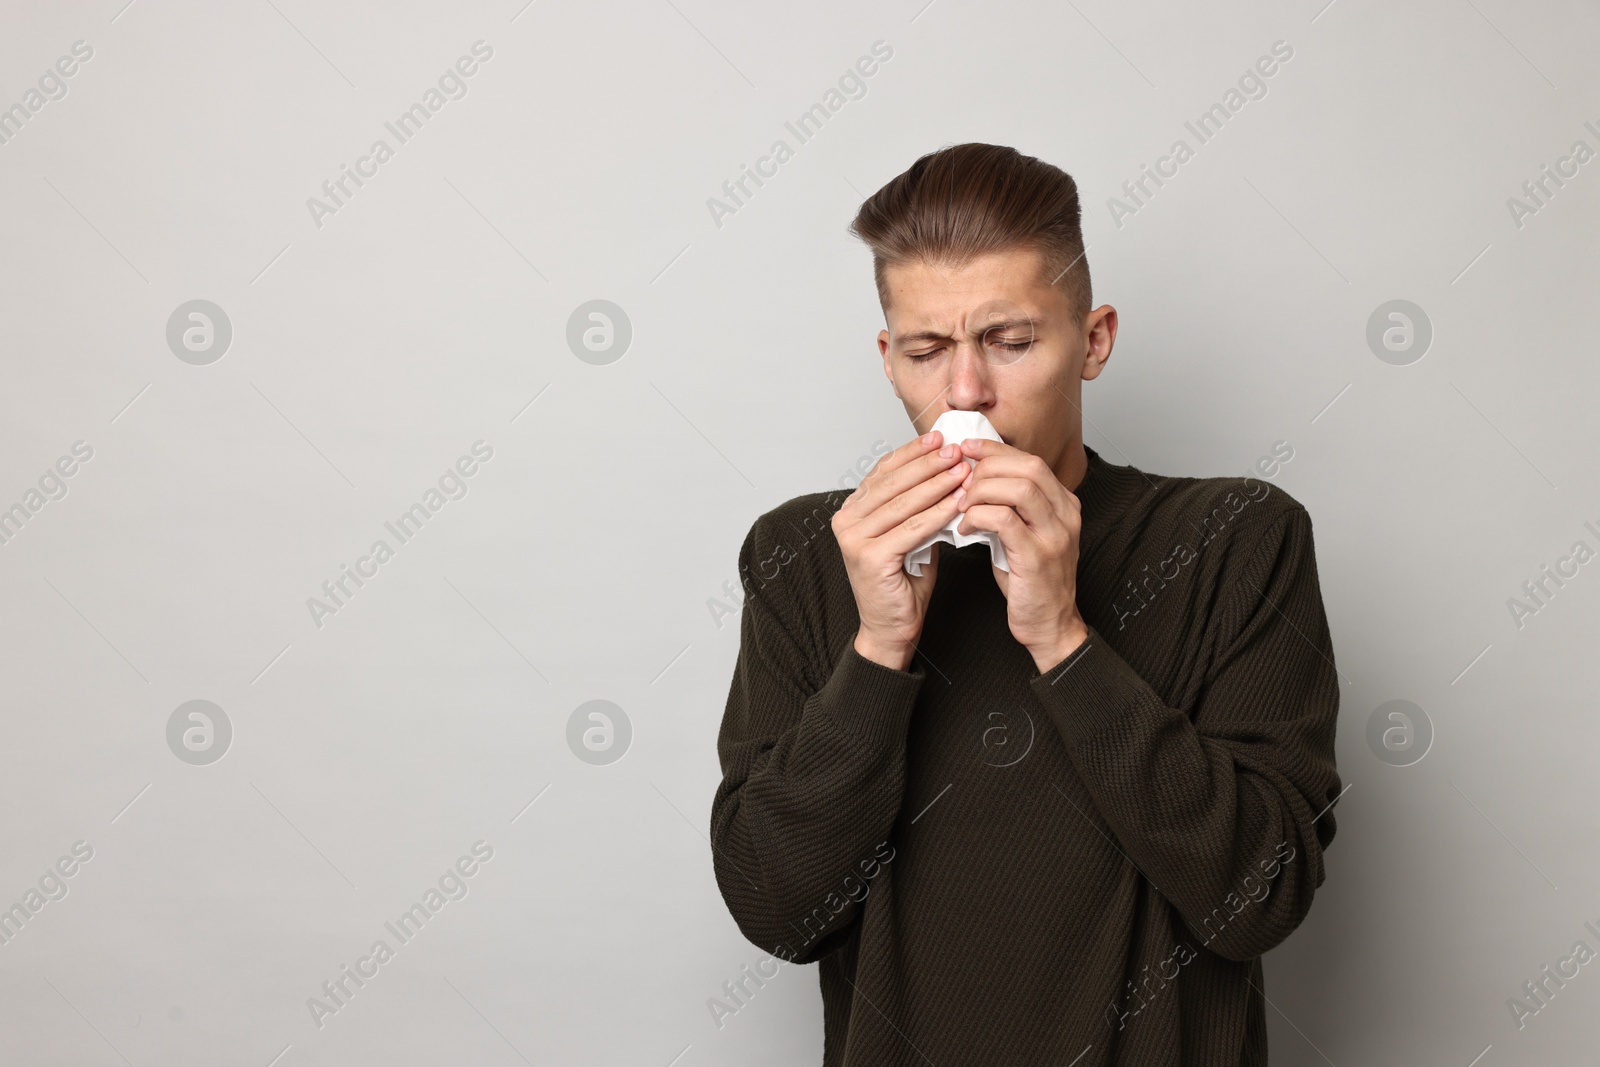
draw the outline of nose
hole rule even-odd
[[[970,338],[963,338],[956,342],[954,353],[949,364],[950,377],[947,398],[950,408],[964,410],[979,410],[993,399],[988,380],[989,365],[981,350],[981,341]]]

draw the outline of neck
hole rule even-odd
[[[1057,478],[1068,490],[1075,491],[1082,483],[1087,471],[1088,461],[1084,450],[1081,431],[1076,431],[1067,445],[1062,456],[1056,463],[1053,470]]]

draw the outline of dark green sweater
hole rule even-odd
[[[1284,491],[1257,479],[1167,477],[1113,465],[1088,448],[1077,598],[1090,640],[1043,676],[1010,631],[986,545],[940,546],[937,578],[918,651],[906,672],[876,664],[854,651],[857,609],[830,520],[847,493],[805,494],[760,516],[742,545],[741,647],[717,744],[723,779],[714,797],[710,826],[715,877],[738,927],[756,946],[799,963],[818,961],[825,1020],[825,1067],[972,1067],[992,1065],[1232,1067],[1267,1063],[1261,956],[1298,927],[1325,877],[1323,855],[1336,830],[1331,806],[1341,791],[1334,750],[1339,690],[1316,570],[1309,513]]]

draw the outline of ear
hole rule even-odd
[[[1118,326],[1117,312],[1112,305],[1102,305],[1089,313],[1084,320],[1084,329],[1086,349],[1081,376],[1083,380],[1092,380],[1098,376],[1111,354]]]
[[[889,351],[890,333],[886,330],[882,330],[878,336],[877,340],[885,376],[889,380],[897,398],[903,400],[898,391],[892,371]]]

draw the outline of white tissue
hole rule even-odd
[[[922,564],[931,563],[934,543],[950,543],[957,548],[980,542],[988,544],[992,565],[1009,572],[1002,543],[993,531],[978,530],[970,534],[963,534],[956,529],[966,516],[959,510],[946,525],[905,556],[904,568],[911,575],[920,577]],[[939,416],[931,429],[942,432],[944,445],[957,445],[972,437],[1002,442],[1001,437],[981,412],[961,410],[948,410]],[[976,467],[976,460],[963,457],[969,467]]]

